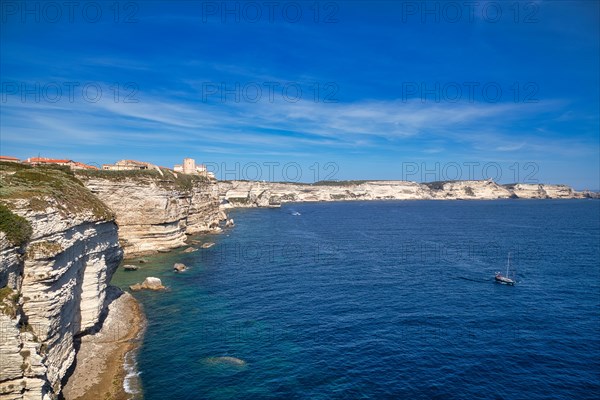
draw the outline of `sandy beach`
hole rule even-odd
[[[80,399],[84,400],[111,399],[115,400],[136,398],[141,396],[133,395],[125,392],[123,384],[127,373],[124,367],[125,358],[129,351],[136,350],[145,325],[145,319],[139,304],[129,293],[121,291],[112,287],[109,294],[113,299],[109,306],[109,311],[100,331],[95,334],[82,337],[81,346],[76,357],[76,365],[74,370],[63,390],[64,398],[68,400]]]

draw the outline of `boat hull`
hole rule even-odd
[[[496,283],[504,284],[507,285],[511,285],[511,286],[515,284],[515,282],[511,279],[504,277],[500,277],[496,276],[495,279]]]

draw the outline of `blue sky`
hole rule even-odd
[[[70,9],[61,2],[2,1],[1,56],[0,153],[24,158],[38,155],[102,164],[130,157],[170,167],[187,155],[207,164],[222,178],[249,178],[312,181],[320,179],[405,179],[423,181],[493,177],[500,181],[564,183],[580,188],[600,189],[599,56],[599,1],[520,1],[479,1],[474,3],[444,1],[312,2],[80,1]]]

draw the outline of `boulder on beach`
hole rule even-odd
[[[165,289],[160,279],[155,277],[147,277],[141,284],[139,283],[129,286],[130,290],[134,291],[138,291],[143,289],[150,290],[161,290]]]
[[[205,249],[209,248],[215,245],[216,244],[212,242],[208,242],[203,244],[202,245],[201,247]]]
[[[135,271],[139,269],[139,266],[128,264],[130,265],[124,265],[123,267],[125,271]]]
[[[182,263],[175,263],[173,267],[173,269],[177,272],[182,272],[186,270],[188,268]]]
[[[185,248],[184,253],[189,253],[197,251],[197,249],[193,247],[190,247],[186,249]]]

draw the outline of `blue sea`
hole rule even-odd
[[[137,272],[118,271],[112,282],[124,288],[149,276],[158,276],[169,289],[164,292],[135,292],[147,315],[148,326],[136,359],[143,398],[150,399],[600,399],[600,201],[589,200],[501,200],[497,201],[396,201],[287,204],[278,209],[243,209],[228,212],[237,225],[221,234],[190,237],[200,243],[215,242],[213,247],[186,254],[182,249],[149,257]],[[505,272],[508,254],[518,283],[513,287],[493,283],[494,272]],[[174,262],[184,262],[190,269],[178,274],[171,270]]]

